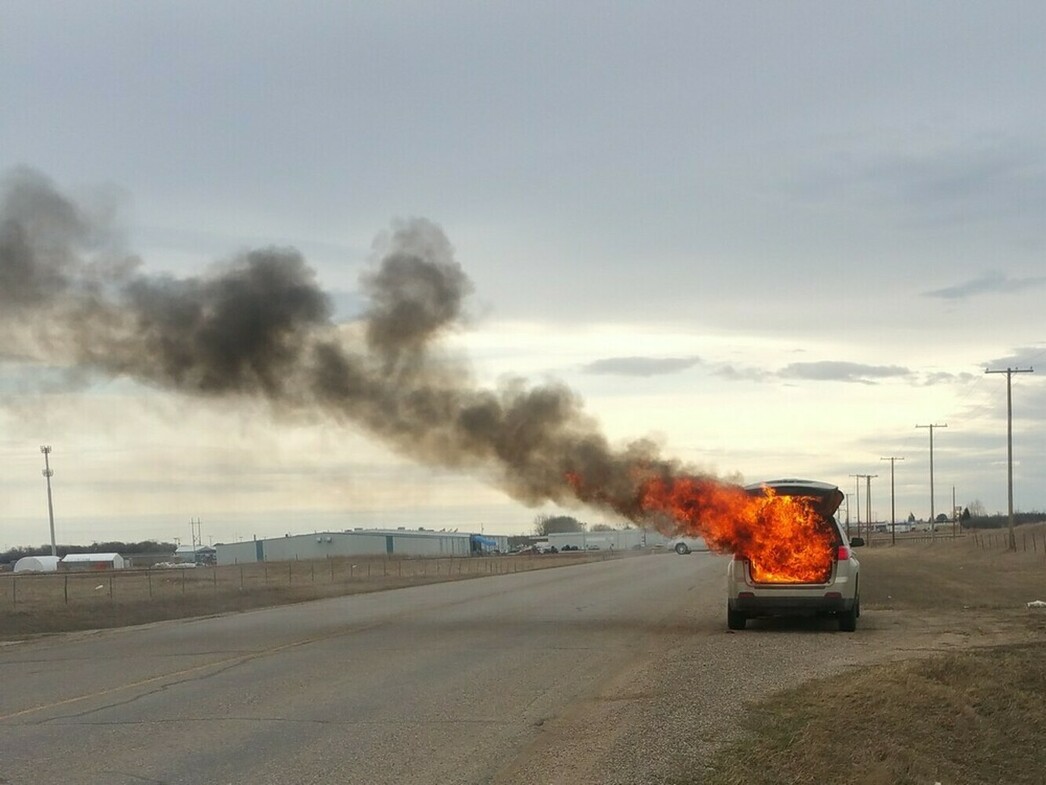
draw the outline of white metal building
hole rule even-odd
[[[60,560],[60,570],[99,570],[122,569],[126,566],[123,557],[117,553],[76,553],[67,555]]]
[[[454,532],[398,529],[358,529],[350,531],[289,535],[279,538],[259,539],[233,543],[218,543],[214,545],[219,565],[245,563],[321,559],[351,556],[421,557],[468,556],[473,553],[475,534]],[[508,537],[486,535],[482,540],[495,540],[498,551],[508,551]]]

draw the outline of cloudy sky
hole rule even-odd
[[[123,255],[156,280],[183,280],[257,248],[297,249],[330,299],[336,324],[351,325],[368,306],[362,281],[395,228],[420,217],[440,228],[471,285],[464,323],[440,339],[470,386],[495,389],[510,377],[571,388],[612,445],[653,438],[665,456],[745,482],[796,475],[837,483],[850,494],[851,519],[865,518],[865,484],[852,476],[871,473],[873,518],[890,518],[890,456],[896,456],[896,514],[930,512],[930,424],[948,425],[933,431],[936,512],[979,500],[989,512],[1006,510],[1006,377],[984,369],[1037,368],[1013,378],[1015,506],[1046,511],[1046,382],[1038,368],[1046,354],[1046,229],[1046,11],[1040,2],[945,3],[443,3],[65,2],[4,0],[0,4],[0,170],[6,194],[28,172],[68,200]],[[118,374],[85,374],[11,344],[0,348],[0,546],[40,544],[49,537],[41,445],[50,444],[58,541],[189,537],[192,517],[211,541],[355,526],[418,526],[510,533],[530,531],[535,516],[563,508],[518,503],[484,472],[419,463],[342,417],[276,414],[252,396],[197,396]],[[604,510],[571,510],[589,523],[615,521]]]

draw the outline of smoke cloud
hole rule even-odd
[[[4,355],[137,382],[194,396],[246,396],[266,400],[277,412],[310,413],[359,427],[417,461],[464,470],[493,483],[524,504],[580,502],[611,509],[635,521],[650,523],[642,507],[641,487],[653,477],[670,478],[688,469],[660,456],[654,444],[641,440],[613,449],[576,394],[561,384],[531,386],[519,378],[494,389],[478,388],[467,369],[440,350],[440,338],[464,324],[464,306],[472,287],[441,229],[423,218],[402,222],[382,236],[376,266],[361,279],[370,304],[358,325],[334,324],[330,299],[318,286],[314,271],[294,248],[255,249],[214,266],[205,276],[179,278],[146,275],[136,257],[115,253],[104,226],[94,225],[85,211],[38,172],[22,168],[8,173],[0,187],[0,340]]]

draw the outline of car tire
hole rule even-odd
[[[727,618],[727,625],[729,630],[743,630],[746,628],[747,616],[742,612],[733,610],[728,607]]]
[[[688,546],[684,543],[677,543],[674,549],[677,554],[684,555],[689,554],[690,550]]]
[[[848,611],[843,612],[838,615],[839,629],[844,632],[855,632],[857,624],[857,619],[859,615],[859,598],[855,598],[854,606]]]

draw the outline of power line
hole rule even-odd
[[[1004,370],[1000,369],[986,369],[985,374],[1000,373],[1005,373],[1007,377],[1007,440],[1008,456],[1007,467],[1008,489],[1008,514],[1009,550],[1016,551],[1014,527],[1013,498],[1013,464],[1012,441],[1012,397],[1011,382],[1013,373],[1032,373],[1033,369],[1029,367],[1024,369],[1008,367]]]

